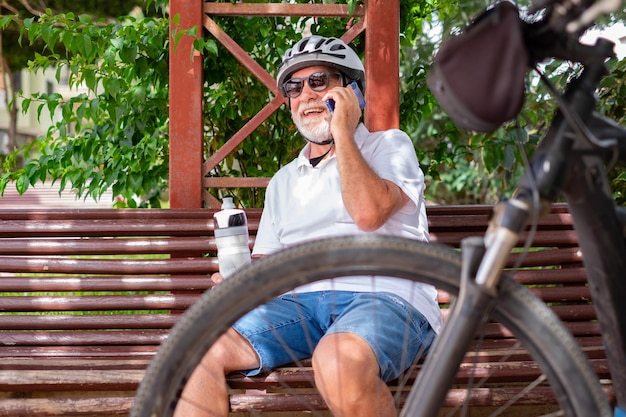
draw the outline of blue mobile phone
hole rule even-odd
[[[363,109],[366,103],[363,94],[355,81],[353,81],[348,85],[352,88],[356,95],[359,102],[360,108]],[[326,100],[326,104],[329,109],[331,113],[335,111],[334,110],[335,103],[333,99]]]

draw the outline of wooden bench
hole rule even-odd
[[[0,210],[0,416],[86,416],[127,415],[136,389],[150,360],[174,323],[199,294],[213,286],[207,276],[217,270],[211,211],[199,209],[143,210]],[[523,266],[543,268],[520,270],[515,276],[545,301],[555,304],[553,308],[572,331],[590,357],[599,376],[607,381],[607,394],[613,398],[601,339],[570,217],[562,204],[540,223],[533,246],[543,249],[527,254]],[[490,327],[481,349],[481,368],[497,370],[496,380],[503,385],[487,388],[488,395],[474,400],[474,404],[483,407],[498,406],[497,393],[507,393],[509,384],[536,377],[540,372],[523,352],[496,366],[490,366],[490,354],[512,343],[510,335],[495,324]],[[491,206],[428,207],[431,240],[457,246],[462,238],[484,233]],[[295,374],[293,368],[284,368],[258,378],[230,378],[232,388],[231,405],[233,411],[244,411],[247,404],[261,404],[258,408],[267,411],[293,410],[300,408],[280,392],[272,393],[283,373]],[[250,209],[248,215],[252,244],[258,225],[260,209]],[[304,382],[312,370],[305,368],[295,372]],[[450,299],[443,292],[439,298],[443,307]],[[460,371],[459,384],[468,376]]]

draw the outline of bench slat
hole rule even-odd
[[[51,238],[36,239],[38,240],[15,238],[0,238],[0,255],[22,255],[31,253],[42,255],[105,255],[110,254],[114,255],[122,253],[127,254],[164,254],[198,252],[198,248],[203,248],[205,252],[216,252],[215,240],[206,236],[199,237],[141,238],[76,239],[68,238],[55,239]]]
[[[117,358],[121,360],[147,357],[151,358],[155,353],[159,344],[134,345],[100,345],[96,344],[88,345],[32,346],[28,345],[16,346],[4,346],[0,345],[0,358],[3,364],[7,363],[16,358],[20,359],[25,358],[31,359],[36,358],[43,358],[55,362],[75,358],[88,358],[92,361],[97,360],[113,358]]]
[[[573,247],[571,248],[562,248],[529,252],[523,255],[516,253],[511,254],[506,266],[510,268],[515,266],[519,258],[523,256],[523,261],[520,267],[528,267],[561,265],[561,266],[569,264],[578,265],[582,265],[582,253],[578,247]]]
[[[159,345],[167,336],[168,331],[163,329],[154,329],[152,330],[125,330],[116,331],[112,330],[108,331],[95,330],[91,331],[87,330],[78,332],[74,331],[28,331],[0,332],[0,346],[82,346],[118,345],[120,346],[143,345]]]
[[[525,285],[539,285],[544,283],[563,284],[585,284],[587,280],[586,270],[582,267],[573,267],[553,269],[537,269],[517,270],[514,274],[514,279],[519,282]]]
[[[26,392],[79,390],[83,391],[116,390],[133,390],[139,385],[145,371],[142,366],[136,365],[138,369],[129,369],[133,366],[123,369],[108,368],[96,369],[75,368],[71,364],[67,367],[52,369],[40,369],[36,371],[25,369],[0,369],[0,391],[21,391]],[[490,362],[466,363],[462,364],[455,380],[455,384],[467,384],[471,379],[478,381],[484,378],[489,378],[490,384],[510,381],[512,378],[519,383],[533,381],[544,374],[534,361],[507,361],[506,363]],[[313,369],[300,367],[294,368],[285,367],[258,377],[244,377],[234,376],[229,378],[229,386],[233,389],[284,389],[310,388],[314,386]],[[605,377],[609,377],[607,359],[590,359],[591,364],[599,375]],[[413,383],[419,370],[419,366],[408,375],[407,383]]]
[[[569,322],[582,321],[586,321],[593,322],[596,318],[595,308],[591,305],[557,305],[555,306],[551,306],[552,311],[562,320]],[[441,311],[445,321],[449,315],[449,310],[445,309]]]
[[[515,381],[519,383],[533,381],[540,377],[544,373],[533,360],[519,360],[521,361],[493,362],[483,362],[479,361],[475,363],[468,361],[461,365],[455,379],[455,384],[466,384],[472,379],[479,381],[489,378],[489,384]],[[288,388],[310,388],[314,386],[313,370],[309,367],[284,367],[264,375],[252,377],[246,377],[237,375],[229,377],[229,386],[233,389],[257,389],[278,390]],[[609,377],[607,359],[590,359],[593,368],[600,376]],[[420,367],[416,366],[406,377],[407,384],[412,384],[416,378]]]
[[[280,393],[257,393],[231,394],[231,412],[247,412],[250,408],[262,412],[299,411],[308,411],[323,410],[327,408],[319,394],[300,394],[297,398],[293,395]],[[444,407],[455,407],[467,400],[474,408],[487,407],[499,407],[504,405],[519,392],[519,388],[513,387],[489,387],[476,389],[469,393],[465,390],[454,388],[450,390],[444,402]],[[555,404],[556,400],[550,389],[542,387],[535,387],[533,391],[516,402],[515,406],[527,408],[534,406],[545,411],[547,405]],[[604,386],[605,392],[608,398],[614,402],[615,394],[612,386]],[[398,395],[400,405],[404,404],[409,393],[401,391]]]
[[[213,258],[201,258],[191,257],[168,259],[78,259],[37,257],[31,258],[26,263],[23,257],[7,256],[2,258],[2,271],[18,273],[52,273],[69,274],[73,273],[88,274],[102,274],[106,273],[115,274],[207,274],[218,270],[217,260]]]
[[[1,371],[9,371],[31,370],[35,367],[42,370],[114,370],[123,368],[128,369],[142,370],[147,366],[150,360],[150,357],[136,358],[101,358],[97,359],[91,358],[75,358],[64,358],[56,361],[52,361],[41,358],[15,358],[4,360],[0,366]]]
[[[0,311],[28,312],[39,311],[75,311],[96,310],[100,311],[113,310],[164,310],[172,309],[176,310],[188,308],[198,297],[194,295],[160,294],[149,294],[147,295],[88,296],[87,295],[67,296],[3,296]]]
[[[576,234],[573,230],[560,230],[556,231],[550,230],[535,234],[533,241],[533,246],[577,246],[578,242]],[[433,242],[459,247],[462,239],[475,236],[483,236],[487,228],[473,230],[465,228],[458,230],[451,229],[449,232],[438,227],[430,233],[430,241]],[[526,232],[521,234],[517,244],[521,248],[530,234]]]
[[[130,391],[136,389],[145,373],[145,369],[121,369],[83,370],[79,372],[72,369],[34,370],[19,369],[21,370],[0,370],[0,391],[19,391],[26,392],[49,391],[98,391],[102,390],[115,391]]]
[[[94,410],[98,410],[98,415],[115,416],[127,415],[132,404],[132,397],[112,397],[76,398],[67,399],[59,398],[21,399],[3,399],[0,403],[0,414],[17,417],[45,417],[62,416],[70,417],[90,415]],[[303,409],[302,403],[310,404],[314,409],[323,410],[327,408],[318,394],[307,394],[298,401],[294,401],[288,394],[267,393],[247,394],[234,393],[231,397],[231,412],[247,412],[250,406],[254,406],[266,412]],[[497,406],[501,404],[517,392],[515,388],[499,388],[484,388],[474,392],[472,398],[472,403],[477,406]],[[545,388],[535,388],[532,400],[528,399],[519,404],[526,407],[533,406],[540,406],[553,403],[554,399]],[[458,389],[451,391],[446,400],[448,405],[452,407],[464,400],[467,395],[465,391]],[[615,397],[611,386],[606,386],[605,391],[610,399]],[[404,399],[406,394],[401,394]]]
[[[141,276],[137,275],[115,276],[64,276],[41,276],[35,277],[23,276],[17,277],[5,276],[1,278],[1,287],[3,292],[40,292],[44,291],[57,292],[64,292],[79,291],[83,292],[102,291],[201,291],[209,289],[214,285],[208,275],[203,276],[191,275],[161,276]]]
[[[296,396],[288,394],[274,393],[258,393],[254,394],[231,394],[231,412],[245,412],[253,408],[259,412],[302,411],[314,411],[323,410],[327,408],[319,394],[300,394]],[[506,399],[517,393],[519,389],[511,388],[485,388],[472,391],[471,403],[478,407],[490,407],[501,406],[506,403]],[[547,390],[542,388],[533,393],[533,397],[528,397],[517,403],[521,406],[543,405],[554,403],[554,398]],[[460,389],[452,389],[446,398],[444,405],[448,407],[453,407],[461,403],[467,398],[467,392]],[[399,393],[400,405],[406,401],[407,394]]]
[[[97,415],[108,416],[128,416],[133,400],[132,393],[125,396],[114,397],[112,396],[107,397],[79,398],[38,398],[16,399],[0,399],[0,415],[15,417],[55,417],[62,416],[66,417],[87,416],[93,416],[97,409]]]
[[[3,237],[35,237],[58,236],[82,236],[86,237],[99,236],[136,236],[149,235],[156,236],[173,234],[180,235],[207,235],[213,227],[212,221],[202,220],[184,220],[172,219],[167,222],[155,222],[148,219],[110,220],[96,219],[85,220],[78,218],[71,221],[57,222],[34,220],[21,221],[17,220],[5,220],[2,224]],[[28,224],[28,228],[24,229],[24,224]]]
[[[171,328],[179,318],[181,314],[136,314],[102,315],[99,314],[95,315],[14,315],[0,316],[0,330],[81,330],[104,329],[167,329]]]

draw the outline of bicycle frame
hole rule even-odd
[[[514,197],[497,207],[485,239],[467,241],[463,248],[463,266],[461,291],[448,320],[429,354],[437,360],[427,360],[418,377],[419,391],[411,391],[405,409],[419,410],[420,416],[436,415],[449,387],[435,386],[434,381],[452,381],[466,349],[497,300],[497,289],[505,262],[524,229],[543,213],[547,213],[552,202],[562,193],[566,197],[581,247],[592,296],[603,335],[618,406],[624,410],[626,403],[626,208],[616,206],[611,194],[605,165],[611,158],[626,162],[626,129],[595,113],[596,100],[595,91],[601,79],[607,72],[604,61],[612,55],[612,43],[601,41],[593,47],[568,45],[566,49],[555,41],[552,49],[546,50],[545,43],[537,47],[538,55],[567,57],[573,54],[585,65],[579,78],[569,83],[564,102],[569,103],[557,112],[548,132],[535,151],[531,164]]]
[[[626,252],[623,215],[624,208],[615,206],[610,190],[603,158],[592,150],[587,142],[577,139],[577,145],[571,155],[567,172],[568,176],[563,188],[574,223],[582,251],[592,297],[602,332],[618,404],[622,408],[626,407],[626,302]],[[594,132],[599,139],[617,138],[622,144],[626,144],[626,130],[614,130],[615,136],[602,137],[599,132]],[[620,160],[626,159],[626,153],[621,150]],[[599,116],[595,115],[593,118],[599,121]]]

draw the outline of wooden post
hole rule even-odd
[[[203,91],[202,56],[197,52],[192,54],[194,37],[183,35],[176,44],[173,34],[195,27],[197,37],[202,35],[202,10],[203,2],[199,0],[170,0],[170,59],[169,96],[170,108],[169,116],[170,122],[169,141],[170,145],[169,168],[169,199],[171,208],[202,208],[203,123],[202,108]]]
[[[365,66],[367,77],[365,119],[365,123],[370,131],[376,131],[399,127],[399,21],[400,7],[399,0],[367,0],[367,27],[365,33],[366,44],[365,59]]]

